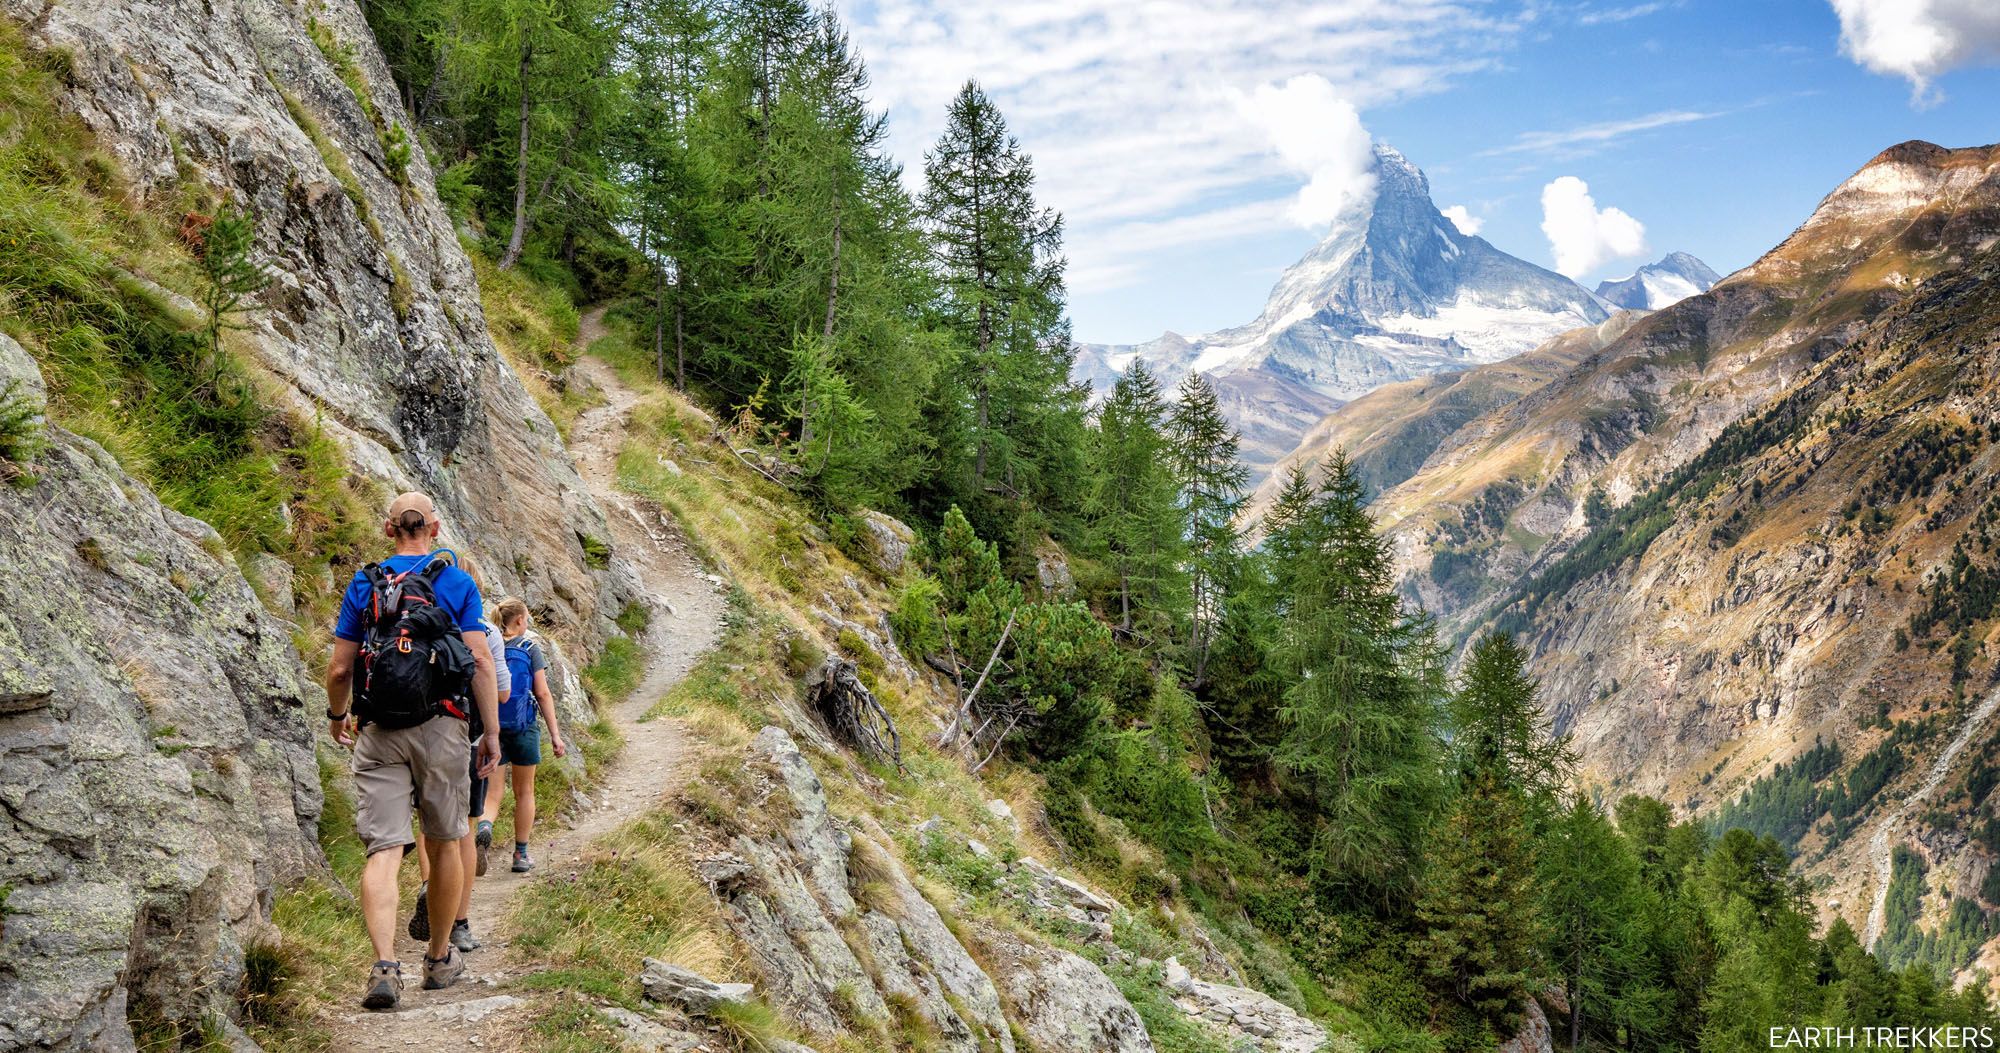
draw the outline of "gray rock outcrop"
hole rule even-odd
[[[1164,982],[1180,1010],[1262,1053],[1314,1053],[1325,1045],[1328,1037],[1320,1026],[1268,995],[1252,989],[1210,982],[1195,977],[1174,958],[1164,962]]]
[[[760,968],[768,998],[801,1028],[830,1038],[865,1022],[889,1020],[892,1012],[916,1014],[938,1037],[938,1049],[968,1052],[1015,1049],[998,990],[885,848],[880,830],[849,830],[831,816],[822,784],[793,739],[782,729],[767,726],[752,741],[749,766],[761,785],[749,813],[774,817],[773,829],[734,836],[728,854],[703,861],[698,870],[726,907],[728,919]]]
[[[747,1002],[753,990],[752,985],[744,983],[716,983],[689,969],[648,957],[643,962],[643,970],[639,978],[646,998],[653,1001],[673,1005],[692,1015],[708,1015],[721,1003],[741,1004]]]
[[[915,534],[906,524],[886,514],[871,510],[863,510],[858,516],[870,560],[881,573],[892,578],[900,573],[915,542]]]
[[[0,1049],[132,1049],[130,1018],[183,1023],[228,1010],[241,970],[241,947],[265,930],[274,885],[321,862],[315,828],[322,805],[312,731],[325,700],[294,652],[287,625],[269,616],[210,528],[162,506],[97,444],[52,428],[32,486],[0,486],[0,562],[23,587],[0,590],[0,888],[5,888],[0,957]],[[11,341],[0,340],[0,374],[38,379],[33,362]]]
[[[1522,1022],[1515,1036],[1500,1044],[1495,1053],[1553,1053],[1552,1030],[1546,1015],[1536,1000],[1531,998],[1526,1001]]]
[[[391,488],[424,488],[438,500],[449,542],[473,561],[487,592],[522,594],[542,625],[564,640],[595,645],[636,585],[626,569],[596,566],[584,547],[610,537],[552,423],[501,357],[488,334],[472,267],[436,194],[424,151],[412,150],[401,180],[375,121],[314,36],[315,28],[343,52],[385,130],[404,121],[393,83],[356,2],[339,0],[300,6],[273,0],[162,0],[0,0],[0,12],[23,23],[33,46],[64,51],[70,59],[66,100],[147,200],[176,201],[189,182],[232,201],[255,217],[257,261],[272,275],[240,343],[285,384],[281,395],[302,418],[317,422],[344,447],[354,470]]]
[[[1029,942],[1008,933],[989,930],[982,934],[991,954],[995,980],[1005,990],[1015,1019],[1036,1050],[1105,1053],[1153,1053],[1154,1045],[1139,1016],[1102,970],[1086,959],[1068,951]]]

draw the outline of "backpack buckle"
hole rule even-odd
[[[407,654],[411,652],[412,648],[410,640],[406,635],[397,641],[397,647],[400,652]]]

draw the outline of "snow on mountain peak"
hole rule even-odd
[[[1597,286],[1596,294],[1607,302],[1618,307],[1645,310],[1656,310],[1707,290],[1720,280],[1719,276],[1701,260],[1685,252],[1675,251],[1623,278],[1606,279]]]
[[[1224,402],[1256,413],[1256,421],[1238,421],[1246,436],[1245,459],[1260,471],[1288,451],[1318,415],[1383,384],[1504,358],[1527,350],[1559,332],[1603,321],[1609,314],[1597,297],[1560,275],[1506,254],[1478,236],[1465,234],[1435,206],[1423,171],[1388,144],[1376,143],[1372,192],[1348,201],[1318,244],[1280,276],[1258,318],[1245,325],[1189,339],[1165,338],[1134,346],[1083,345],[1077,358],[1076,376],[1102,388],[1134,357],[1142,359],[1170,386],[1192,369],[1241,389],[1241,398]]]

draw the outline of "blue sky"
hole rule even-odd
[[[1880,149],[1913,137],[1956,146],[2000,141],[2000,4],[1987,0],[1596,0],[1488,3],[1477,0],[1012,0],[1007,5],[945,0],[844,0],[840,9],[873,73],[876,102],[889,110],[894,154],[916,173],[954,90],[969,75],[988,87],[1036,164],[1044,202],[1065,212],[1075,333],[1081,341],[1134,342],[1170,329],[1191,334],[1250,320],[1279,272],[1318,240],[1339,200],[1365,178],[1358,159],[1370,139],[1392,144],[1428,173],[1439,207],[1460,206],[1495,246],[1547,267],[1560,263],[1588,286],[1673,250],[1691,251],[1724,274],[1748,263],[1801,222],[1818,199]]]

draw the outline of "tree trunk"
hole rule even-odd
[[[676,360],[676,390],[685,393],[685,364],[683,330],[683,307],[682,290],[677,278],[675,304],[675,338]]]
[[[665,377],[664,312],[665,267],[659,267],[656,271],[656,283],[654,313],[654,354],[656,366],[656,380],[663,382]]]
[[[527,204],[530,131],[532,104],[529,82],[532,59],[532,43],[523,43],[520,64],[520,95],[519,128],[513,226],[508,245],[498,265],[501,270],[510,269],[519,259],[523,250],[528,209]]]
[[[842,223],[839,198],[837,190],[834,199],[830,271],[822,338],[825,352],[831,360],[837,305],[842,229]],[[813,439],[811,395],[809,386],[801,401],[801,420],[800,447],[802,452],[809,447]]]

